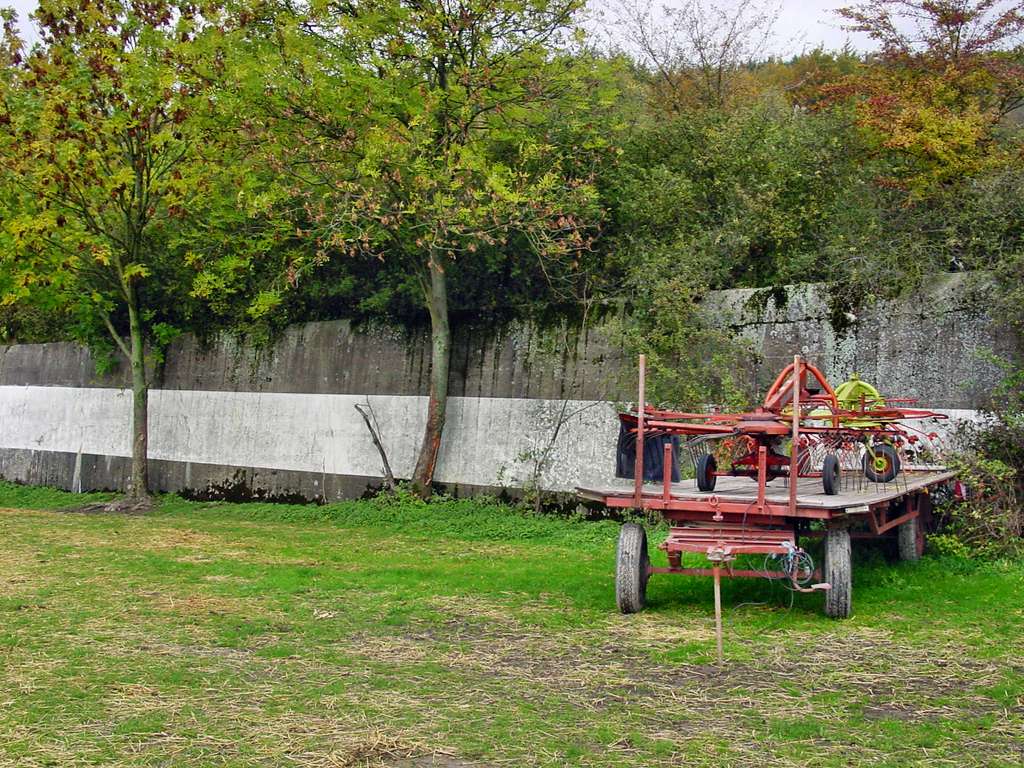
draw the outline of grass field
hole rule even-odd
[[[853,619],[837,623],[820,614],[820,596],[790,596],[765,581],[725,584],[726,665],[716,669],[709,581],[670,577],[652,579],[648,611],[628,618],[614,612],[613,565],[616,525],[533,517],[477,502],[364,501],[321,507],[192,503],[168,496],[151,516],[136,517],[51,511],[83,499],[54,491],[0,486],[0,765],[247,766],[1006,766],[1024,763],[1024,564],[981,564],[926,558],[918,564],[887,565],[878,555],[856,563]]]

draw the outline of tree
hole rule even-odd
[[[705,4],[697,0],[687,0],[677,6],[655,7],[651,0],[620,0],[614,13],[625,40],[640,62],[654,74],[654,89],[657,99],[676,112],[688,106],[720,108],[726,105],[734,95],[737,81],[744,67],[759,59],[767,58],[763,49],[771,36],[781,5],[760,0],[741,0],[728,4]]]
[[[148,496],[148,407],[147,342],[157,349],[175,332],[174,322],[188,298],[191,271],[176,240],[180,225],[210,192],[210,180],[220,171],[212,151],[205,156],[204,113],[208,106],[190,62],[191,48],[203,24],[196,6],[176,0],[43,0],[35,16],[41,42],[26,54],[10,23],[4,35],[5,77],[0,89],[0,173],[9,211],[3,222],[0,252],[4,275],[4,304],[29,300],[75,317],[78,337],[94,343],[103,333],[130,365],[132,396],[132,456],[129,503],[145,503]],[[207,20],[217,13],[212,6],[204,10]]]
[[[821,261],[819,253],[835,219],[849,215],[847,194],[859,194],[862,177],[858,162],[864,151],[845,134],[846,125],[830,116],[796,111],[778,95],[726,112],[709,110],[668,120],[639,132],[625,146],[613,192],[609,196],[609,228],[617,237],[615,250],[623,256],[627,273],[636,271],[636,281],[643,284],[648,260],[658,262],[657,252],[667,251],[676,267],[699,276],[697,282],[711,288],[760,287],[803,281],[826,280],[833,277],[828,264]]]
[[[578,62],[567,55],[573,18],[580,0],[373,0],[342,5],[261,4],[242,11],[229,64],[244,131],[256,162],[270,165],[279,182],[262,197],[268,208],[293,221],[297,233],[311,243],[308,256],[297,255],[285,269],[295,283],[309,269],[339,258],[374,258],[399,281],[412,281],[430,319],[432,350],[427,421],[413,479],[422,493],[429,493],[445,423],[451,340],[450,307],[451,277],[510,247],[540,260],[552,271],[571,270],[575,254],[587,246],[587,212],[591,195],[586,180],[567,177],[541,130],[547,108],[579,91]]]
[[[846,29],[866,34],[879,45],[878,53],[883,61],[901,66],[913,63],[936,69],[943,69],[952,66],[962,69],[988,68],[995,64],[991,53],[1011,49],[1021,44],[1019,36],[1024,29],[1024,3],[1014,0],[870,0],[838,9],[837,13],[849,22]]]
[[[766,288],[797,282],[845,279],[845,247],[835,260],[822,255],[837,239],[837,224],[851,218],[850,202],[862,205],[864,175],[860,167],[861,148],[846,134],[847,125],[831,116],[796,110],[778,94],[729,110],[700,110],[639,130],[624,147],[621,162],[602,187],[609,212],[607,228],[632,311],[622,320],[623,339],[632,350],[647,353],[651,397],[692,409],[713,402],[741,405],[748,396],[750,352],[729,329],[710,326],[701,305],[709,290],[743,287]],[[769,289],[751,299],[767,299]]]
[[[848,29],[868,34],[881,47],[868,68],[826,89],[832,93],[832,102],[853,100],[856,122],[876,139],[880,150],[892,154],[898,165],[890,182],[906,188],[917,197],[1008,160],[994,138],[1006,115],[1024,104],[1024,58],[1019,39],[1024,29],[1024,3],[993,0],[872,0],[837,11],[850,22]]]

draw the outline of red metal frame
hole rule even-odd
[[[807,466],[800,469],[798,449],[820,444],[837,447],[857,443],[868,445],[883,443],[898,445],[917,443],[919,436],[901,421],[930,418],[947,419],[945,414],[923,409],[892,407],[892,403],[914,404],[914,399],[889,398],[886,405],[861,399],[857,409],[841,409],[835,392],[819,369],[798,356],[779,375],[768,391],[761,407],[749,413],[699,413],[677,412],[652,408],[645,403],[645,357],[641,356],[638,406],[635,410],[620,414],[620,420],[637,438],[637,472],[643,469],[643,442],[646,434],[690,436],[743,436],[752,441],[751,449],[743,456],[733,461],[728,470],[714,472],[718,476],[745,476],[757,480],[759,485],[776,477],[805,478],[821,477],[820,470]],[[774,448],[786,436],[792,438],[790,455],[779,454]],[[641,507],[642,475],[635,475],[634,506]],[[790,488],[790,511],[795,513],[796,482]],[[809,379],[817,382],[821,392],[812,393],[807,385]],[[761,460],[766,464],[767,473],[762,473]],[[761,449],[768,449],[762,458]]]
[[[931,411],[901,408],[876,408],[862,398],[858,410],[839,409],[837,396],[819,370],[797,356],[775,380],[761,408],[748,414],[694,414],[653,409],[645,404],[645,357],[640,357],[639,405],[634,412],[619,415],[626,424],[635,423],[636,451],[633,494],[604,496],[606,507],[657,510],[670,525],[670,533],[661,548],[668,554],[669,567],[649,568],[649,573],[717,575],[764,577],[764,572],[729,568],[732,558],[744,554],[782,554],[797,546],[799,520],[829,520],[836,515],[835,510],[800,504],[795,480],[790,483],[786,502],[767,499],[767,483],[778,477],[821,477],[821,471],[799,470],[799,451],[806,447],[809,436],[825,436],[832,441],[852,441],[904,434],[896,418],[945,417]],[[672,494],[673,445],[664,445],[662,484],[658,493],[643,490],[643,444],[647,433],[690,435],[743,435],[752,441],[751,449],[733,464],[732,470],[715,474],[748,476],[756,480],[757,494],[753,501],[726,500],[712,493],[698,498],[682,498]],[[890,500],[869,504],[862,509],[870,530],[856,533],[856,538],[881,537],[902,523],[919,517],[923,490],[905,496],[905,505],[897,516],[888,517],[893,506]],[[714,566],[710,569],[681,567],[681,557],[684,552],[704,553]],[[786,436],[792,440],[788,457],[772,450],[773,442]],[[823,393],[812,393],[805,387],[808,376],[817,381]],[[875,425],[855,428],[849,422],[870,418]],[[809,415],[822,407],[828,409],[829,416]],[[820,426],[821,420],[831,421],[831,426]],[[801,535],[815,535],[814,531],[801,531]]]
[[[873,534],[877,536],[881,535],[909,520],[917,518],[920,514],[919,505],[920,498],[918,494],[914,494],[907,497],[906,502],[906,511],[894,518],[888,518],[888,513],[892,505],[879,505],[875,507],[869,507],[867,514],[870,529]]]

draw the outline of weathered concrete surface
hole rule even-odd
[[[150,458],[185,467],[180,489],[199,490],[228,483],[230,478],[191,476],[191,465],[259,471],[288,471],[319,477],[369,478],[382,476],[382,463],[355,405],[369,405],[395,476],[410,479],[426,417],[426,397],[401,395],[354,395],[194,390],[153,390],[150,395]],[[531,484],[555,490],[570,490],[578,484],[601,481],[613,451],[617,424],[614,409],[604,401],[452,397],[436,475],[438,482],[459,486],[520,488]],[[130,456],[131,394],[125,389],[42,386],[0,386],[1,448],[10,451],[4,476],[28,482],[39,472],[49,478],[68,462],[51,464],[49,455],[125,458]],[[103,487],[119,487],[124,470],[108,462],[101,474]],[[94,488],[80,465],[60,486]],[[274,487],[276,496],[299,491]],[[42,462],[38,471],[31,462]]]
[[[103,376],[96,373],[93,357],[87,348],[68,342],[0,346],[0,385],[36,385],[78,387],[102,386],[109,387],[121,387],[130,385],[127,369],[114,371],[111,375]]]
[[[425,332],[412,332],[377,326],[354,328],[347,320],[303,324],[289,328],[273,346],[261,349],[240,346],[236,340],[225,336],[204,349],[189,337],[178,342],[169,351],[160,382],[160,388],[175,389],[393,395],[427,395],[429,388],[429,340]],[[527,326],[515,325],[486,332],[466,328],[456,334],[452,353],[450,395],[467,397],[612,399],[624,366],[623,353],[600,330],[580,333],[568,328],[541,330]]]
[[[257,350],[225,336],[206,348],[188,337],[175,343],[154,375],[150,430],[155,488],[227,496],[250,494],[282,498],[337,498],[358,495],[380,480],[380,460],[354,404],[370,402],[396,476],[410,476],[424,421],[429,362],[425,335],[378,327],[357,329],[344,320],[291,327],[276,344]],[[616,420],[608,401],[630,400],[635,386],[634,362],[604,327],[578,332],[565,328],[541,330],[520,325],[486,335],[473,331],[457,334],[453,357],[449,414],[436,479],[456,489],[540,487],[560,491],[609,478],[613,470]],[[963,277],[943,276],[920,293],[902,301],[875,306],[841,330],[832,326],[826,292],[819,286],[793,286],[780,303],[754,291],[722,291],[705,302],[709,319],[734,329],[751,347],[750,366],[740,373],[753,391],[761,391],[797,351],[819,365],[835,383],[855,371],[887,393],[898,393],[970,418],[1001,374],[985,353],[1013,354],[1017,341],[983,313],[984,303],[968,293]],[[124,487],[129,451],[130,400],[124,370],[98,377],[88,351],[69,343],[0,347],[0,477],[77,489]]]
[[[205,346],[190,336],[177,340],[167,351],[164,365],[153,373],[153,388],[160,389],[335,394],[424,395],[429,391],[429,340],[425,332],[413,332],[378,326],[353,327],[348,320],[307,323],[288,328],[272,346],[252,347],[226,335]],[[631,366],[619,345],[614,344],[602,329],[578,330],[566,327],[542,330],[521,324],[483,332],[471,328],[457,331],[452,353],[450,395],[467,397],[616,399],[624,379],[633,387]],[[0,385],[27,385],[97,387],[123,387],[130,381],[126,371],[116,370],[105,376],[96,375],[89,351],[73,343],[54,343],[0,347]]]
[[[829,380],[838,384],[855,372],[884,392],[917,398],[933,407],[952,409],[975,409],[983,406],[994,384],[1002,377],[999,368],[990,360],[992,353],[1008,359],[1019,356],[1019,339],[985,314],[984,283],[961,274],[936,276],[925,289],[896,302],[883,302],[861,312],[855,319],[844,318],[849,327],[836,329],[831,322],[827,290],[819,285],[790,286],[782,305],[769,298],[760,309],[758,298],[769,294],[752,289],[720,292],[711,298],[711,314],[719,323],[734,326],[761,358],[753,369],[754,391],[763,392],[777,374],[799,352],[822,368]]]

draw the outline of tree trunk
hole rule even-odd
[[[426,301],[431,320],[432,355],[431,359],[429,400],[426,426],[412,481],[417,493],[424,498],[430,495],[446,414],[451,346],[451,335],[449,322],[446,277],[440,258],[434,255],[429,266],[429,284],[424,286]]]
[[[143,499],[149,497],[148,452],[148,386],[145,367],[144,350],[144,343],[136,289],[133,285],[129,290],[128,310],[129,314],[130,348],[130,362],[132,381],[133,411],[132,422],[132,464],[128,492],[128,496],[133,499]]]

